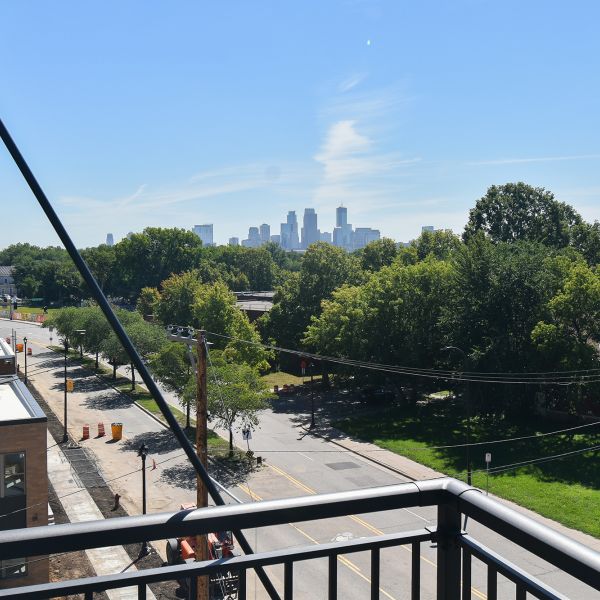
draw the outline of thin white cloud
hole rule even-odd
[[[544,157],[516,158],[508,158],[467,162],[466,164],[471,166],[490,165],[522,164],[529,163],[536,163],[551,162],[564,161],[600,159],[600,154],[588,154],[586,155],[576,155],[566,156]]]
[[[361,83],[366,79],[367,75],[366,73],[355,73],[340,83],[339,88],[340,93],[346,93],[353,89]]]
[[[320,150],[314,157],[315,161],[321,165],[322,171],[321,181],[314,191],[313,201],[317,208],[329,208],[334,203],[343,202],[355,214],[362,214],[392,206],[401,196],[400,180],[406,175],[406,166],[418,162],[418,158],[405,159],[397,153],[380,150],[379,143],[360,128],[359,121],[352,119],[343,119],[331,123],[327,129]]]

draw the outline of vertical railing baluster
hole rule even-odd
[[[188,598],[191,599],[195,600],[197,599],[198,589],[198,578],[195,576],[188,578]]]
[[[284,600],[293,600],[293,562],[287,560],[284,564]]]
[[[146,594],[146,585],[145,583],[143,584],[139,584],[138,587],[138,600],[146,600],[147,595]]]
[[[247,586],[246,569],[244,569],[239,572],[238,589],[238,600],[246,600],[246,590]]]
[[[488,600],[497,600],[497,572],[495,568],[488,564],[487,581],[487,596]]]
[[[472,557],[470,552],[465,548],[462,554],[462,600],[471,600],[471,571]]]
[[[328,600],[337,600],[337,565],[338,559],[337,555],[329,555],[328,582]]]
[[[380,548],[373,548],[371,551],[371,600],[379,600],[380,575]]]
[[[517,582],[516,587],[516,600],[526,600],[527,592],[525,586]]]
[[[460,513],[455,503],[447,502],[438,505],[437,546],[437,600],[460,600],[461,554],[457,539],[461,534]]]
[[[411,570],[411,600],[420,600],[420,542],[413,542],[412,545]]]

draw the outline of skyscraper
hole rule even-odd
[[[238,246],[240,245],[239,238],[237,237],[230,237],[228,243],[229,246]]]
[[[206,224],[202,225],[194,225],[193,232],[201,238],[203,246],[213,246],[213,224]]]
[[[270,225],[266,224],[262,224],[260,227],[260,238],[262,243],[264,244],[270,241]]]
[[[347,225],[347,208],[342,206],[341,206],[336,209],[336,227],[340,227],[341,228]]]
[[[258,248],[262,243],[258,227],[249,227],[248,239],[242,240],[242,246],[252,248]]]
[[[301,242],[301,247],[305,249],[312,244],[320,241],[320,233],[317,227],[317,215],[314,208],[306,208],[304,213]]]
[[[287,217],[286,223],[281,223],[280,236],[280,242],[283,249],[290,250],[294,250],[299,248],[298,225],[295,211],[289,211]]]
[[[114,244],[114,240],[113,235],[112,233],[108,233],[106,237],[106,245],[109,246],[113,246]]]

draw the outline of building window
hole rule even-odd
[[[21,577],[27,575],[27,563],[25,558],[16,558],[14,559],[0,560],[0,580]]]
[[[2,476],[0,480],[0,497],[18,496],[26,494],[25,481],[25,452],[18,453],[0,454],[0,472]]]

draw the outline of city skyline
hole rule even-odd
[[[471,209],[490,186],[520,181],[552,191],[558,200],[572,205],[588,222],[600,218],[600,146],[595,132],[600,124],[600,82],[590,74],[598,71],[600,39],[593,28],[600,17],[599,3],[544,5],[506,0],[503,4],[465,0],[439,4],[433,12],[426,4],[377,0],[298,4],[278,3],[270,13],[254,3],[239,3],[233,13],[226,4],[199,5],[185,1],[177,7],[108,1],[97,6],[70,0],[57,4],[39,4],[32,19],[28,3],[4,3],[0,11],[5,28],[0,44],[4,56],[2,118],[78,247],[102,244],[108,231],[118,240],[143,225],[187,228],[196,223],[228,224],[215,228],[214,242],[223,245],[232,234],[244,238],[250,225],[270,224],[272,235],[290,206],[316,208],[323,231],[332,231],[334,207],[344,202],[355,225],[381,229],[381,235],[402,241],[417,236],[422,223],[433,222],[461,234]],[[31,240],[46,247],[59,241],[4,149],[0,154],[0,193],[7,206],[2,246],[22,241],[20,221],[27,220]]]

